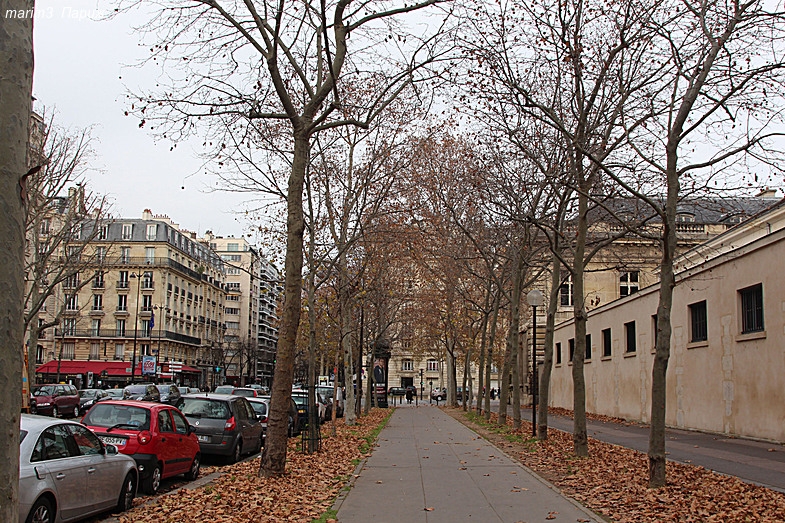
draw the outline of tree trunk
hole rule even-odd
[[[501,297],[501,293],[497,292],[495,296],[490,327],[489,339],[488,340],[488,360],[486,364],[486,381],[489,387],[490,385],[491,370],[493,363],[493,349],[495,340],[499,309]],[[491,409],[490,408],[490,394],[487,394],[485,401],[485,419],[490,420]]]
[[[588,196],[584,189],[579,195],[579,208],[578,227],[573,266],[574,296],[574,330],[575,334],[574,353],[572,361],[574,426],[573,439],[575,454],[580,457],[588,457],[588,442],[586,422],[585,399],[585,387],[584,366],[586,346],[586,333],[587,315],[584,299],[584,257],[588,225],[587,219],[588,201]]]
[[[316,355],[318,347],[316,328],[316,300],[315,271],[312,265],[307,278],[308,313],[309,329],[308,374],[309,418],[307,432],[308,434],[306,452],[313,453],[318,450],[319,425],[318,414],[318,409],[313,407],[317,406],[316,399],[316,391],[315,386],[317,382],[316,375]],[[313,266],[314,254],[314,237],[312,231],[309,243],[309,260]]]
[[[657,312],[657,328],[655,348],[655,356],[652,371],[652,387],[650,433],[648,452],[649,462],[649,487],[656,488],[666,485],[665,426],[666,404],[666,378],[670,352],[671,324],[670,318],[675,282],[673,264],[677,243],[675,219],[680,188],[677,171],[677,141],[673,139],[668,142],[667,153],[667,190],[660,273],[660,288]]]
[[[519,429],[521,425],[520,372],[519,364],[520,342],[520,301],[523,277],[523,257],[519,246],[516,245],[515,258],[513,265],[513,283],[510,300],[510,322],[507,343],[507,350],[510,355],[510,364],[512,372],[512,403],[513,425],[514,429]]]
[[[291,386],[293,382],[295,352],[297,333],[300,321],[303,257],[303,241],[304,223],[302,199],[306,167],[310,156],[310,146],[308,134],[296,128],[295,133],[293,164],[288,186],[287,203],[287,240],[285,266],[285,286],[273,384],[271,395],[271,414],[268,425],[268,435],[261,462],[260,475],[267,477],[284,475],[288,440],[288,407],[291,397]]]
[[[339,297],[340,333],[341,344],[344,357],[344,368],[349,369],[353,369],[352,356],[351,330],[352,326],[352,304],[345,252],[345,248],[340,256],[338,269],[339,273],[338,290]],[[356,424],[356,418],[354,409],[350,409],[349,411],[344,413],[344,420],[346,425],[351,426]],[[353,388],[347,388],[346,397],[346,401],[353,405],[354,403],[355,394]]]
[[[547,312],[544,343],[544,359],[538,387],[537,440],[547,440],[549,393],[550,378],[552,371],[555,316],[560,295],[561,276],[560,271],[561,263],[555,252],[552,257],[551,286]]]
[[[0,329],[3,339],[0,349],[0,395],[3,399],[0,411],[0,461],[6,465],[0,467],[0,521],[18,522],[19,435],[24,342],[23,317],[24,284],[23,279],[25,243],[24,206],[30,116],[32,108],[33,42],[33,15],[14,17],[8,16],[8,12],[32,13],[33,1],[9,0],[0,3],[0,56],[4,57],[0,78],[0,195],[2,214],[0,224],[3,249],[0,253]]]

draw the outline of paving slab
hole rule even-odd
[[[397,408],[379,438],[372,454],[359,469],[351,490],[337,504],[339,523],[401,523],[455,523],[460,522],[507,523],[551,521],[556,522],[598,522],[603,520],[561,493],[554,487],[438,408],[423,404],[416,406],[407,404]]]

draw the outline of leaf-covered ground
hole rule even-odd
[[[137,507],[117,517],[120,523],[167,523],[208,522],[212,523],[309,522],[320,517],[330,509],[335,499],[354,471],[357,464],[372,448],[368,440],[391,413],[388,409],[373,409],[370,414],[359,419],[351,428],[338,419],[335,436],[330,435],[331,426],[322,426],[322,451],[314,454],[304,454],[299,449],[300,438],[291,438],[287,454],[286,475],[278,478],[262,478],[258,476],[260,457],[220,469],[222,474],[210,484],[192,490],[181,489],[168,495],[156,497],[151,503],[148,499],[137,500]]]
[[[509,418],[507,427],[496,427],[497,414],[491,414],[491,424],[486,424],[484,418],[469,415],[458,409],[444,409],[451,415],[471,427],[525,465],[558,487],[562,492],[611,521],[620,522],[779,522],[785,521],[785,494],[709,471],[701,467],[671,462],[667,463],[667,486],[660,489],[648,489],[648,457],[643,453],[589,438],[590,457],[581,459],[573,455],[572,435],[558,430],[549,430],[547,442],[537,442],[530,438],[531,424],[524,421],[519,431],[513,430]]]

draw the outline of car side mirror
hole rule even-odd
[[[105,454],[108,455],[117,455],[119,452],[116,446],[112,444],[106,444],[105,447]]]
[[[188,427],[188,431],[187,429],[188,435],[189,435],[196,432],[196,427],[192,425],[189,424]]]

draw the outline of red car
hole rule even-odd
[[[121,453],[131,456],[136,461],[140,477],[140,484],[144,493],[153,494],[157,492],[162,479],[183,474],[188,481],[198,478],[200,467],[200,448],[196,435],[185,418],[177,408],[167,404],[132,401],[118,401],[110,400],[96,403],[82,419],[82,423],[92,430],[104,443],[115,445]]]

